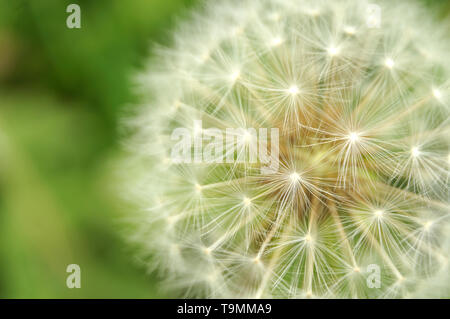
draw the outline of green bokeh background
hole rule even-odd
[[[172,297],[162,294],[157,288],[157,279],[136,262],[133,251],[122,238],[122,217],[128,212],[115,191],[114,180],[115,163],[120,154],[117,128],[120,115],[127,106],[135,101],[132,92],[132,73],[141,68],[149,54],[150,44],[154,42],[169,44],[169,32],[176,19],[192,6],[196,0],[71,0],[0,0],[0,298],[149,298]],[[66,25],[66,6],[75,2],[81,6],[82,29],[68,29]],[[73,263],[81,265],[82,289],[67,289],[66,284],[66,266]],[[450,5],[448,1],[422,0],[425,4],[436,9],[442,18],[449,17]]]

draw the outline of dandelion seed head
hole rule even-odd
[[[199,8],[174,31],[171,44],[158,50],[138,77],[140,105],[136,114],[124,120],[127,132],[123,195],[136,207],[129,238],[139,246],[149,270],[159,270],[164,286],[187,297],[238,298],[402,298],[410,296],[428,297],[432,291],[448,298],[449,208],[448,186],[450,177],[448,83],[450,72],[448,57],[450,42],[438,20],[411,1],[373,0],[383,10],[380,29],[366,26],[367,1],[265,0],[212,1]],[[380,289],[370,289],[364,277],[373,265],[380,267]]]

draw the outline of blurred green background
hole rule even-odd
[[[112,171],[114,159],[119,152],[117,125],[122,109],[133,102],[131,75],[142,66],[148,56],[151,42],[169,43],[168,35],[176,17],[192,5],[193,1],[179,0],[97,0],[93,1],[29,0],[0,0],[0,298],[149,298],[161,296],[155,286],[155,279],[138,266],[133,258],[134,253],[123,240],[121,218],[125,210],[114,192]],[[72,262],[81,266],[82,289],[68,289],[66,285],[66,266]],[[66,8],[72,2],[81,6],[81,29],[68,29]]]
[[[94,0],[88,1],[38,0],[0,0],[0,298],[144,298],[167,297],[156,289],[156,279],[136,263],[132,249],[123,241],[121,219],[126,212],[114,190],[113,180],[114,161],[120,154],[117,125],[121,113],[133,100],[131,75],[144,64],[152,42],[169,44],[169,31],[177,17],[194,4],[194,0]],[[66,6],[75,2],[81,6],[82,29],[68,29],[66,25]],[[81,265],[82,289],[67,289],[66,284],[66,266],[73,263]],[[449,15],[449,1],[422,0],[425,4],[436,8],[442,17]]]

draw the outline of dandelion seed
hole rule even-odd
[[[384,211],[382,210],[376,210],[374,213],[375,216],[379,219],[381,219],[383,217],[384,213]]]
[[[177,218],[173,216],[169,216],[168,218],[167,216],[167,222],[170,226],[171,225],[175,224],[176,220],[177,220]]]
[[[270,45],[274,47],[279,45],[284,41],[279,37],[275,37],[277,38],[273,38],[270,43]]]
[[[296,95],[300,92],[298,87],[295,85],[291,86],[288,90],[288,93],[291,95],[295,96]]]
[[[387,58],[384,63],[385,63],[385,66],[390,69],[392,69],[394,67],[395,63],[393,59],[389,58]]]
[[[433,223],[430,221],[428,221],[424,223],[424,229],[427,231],[429,231]]]
[[[334,46],[330,47],[327,50],[328,54],[331,56],[335,56],[339,54],[340,50],[338,47],[332,47]]]
[[[309,9],[308,11],[307,9],[307,14],[313,17],[316,17],[320,15],[320,11],[317,9]]]
[[[209,51],[204,52],[201,56],[201,58],[200,58],[202,62],[206,62],[210,57],[210,55]]]
[[[237,81],[237,80],[240,76],[240,71],[238,70],[236,70],[232,72],[230,76],[230,81],[233,83]]]
[[[435,98],[439,100],[442,98],[442,93],[437,89],[433,89],[432,91]]]
[[[351,26],[347,26],[344,28],[344,32],[350,35],[354,35],[356,32],[356,31],[355,27]]]
[[[355,143],[359,141],[360,137],[359,139],[359,133],[353,132],[349,134],[348,138],[351,143]]]
[[[274,21],[278,21],[280,18],[280,14],[278,12],[274,12],[270,14],[269,17],[270,19]]]
[[[305,241],[309,243],[312,242],[312,238],[310,234],[307,234],[304,239],[305,239]]]
[[[233,28],[231,33],[234,37],[235,36],[242,34],[244,30],[242,27],[238,26],[237,26]]]
[[[200,123],[196,121],[194,124],[194,129],[193,127],[194,135],[196,136],[201,135],[203,131],[202,127]]]
[[[416,158],[420,156],[421,155],[421,151],[420,151],[419,147],[412,147],[411,152],[412,157]]]
[[[244,134],[243,138],[244,140],[244,142],[248,143],[252,141],[252,137],[251,132],[250,134],[247,130]]]
[[[290,174],[289,178],[290,178],[291,183],[296,183],[300,181],[301,180],[301,176],[296,172],[295,172],[291,174]]]
[[[216,272],[212,272],[214,273],[209,274],[206,276],[207,280],[208,281],[212,283],[214,283],[218,278],[218,276]]]

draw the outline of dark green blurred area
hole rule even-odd
[[[131,79],[133,73],[143,65],[151,42],[169,43],[168,34],[176,16],[183,13],[196,0],[93,0],[89,1],[35,0],[0,0],[0,298],[148,298],[163,297],[156,288],[156,279],[146,274],[133,259],[134,254],[121,237],[121,218],[126,211],[115,192],[113,184],[114,160],[120,152],[117,130],[118,120],[126,105],[134,102]],[[74,2],[81,6],[82,29],[68,29],[66,25],[66,6]],[[67,289],[66,284],[66,266],[73,263],[81,265],[82,289]],[[449,1],[428,1],[423,2],[437,7],[442,16],[449,13]]]

